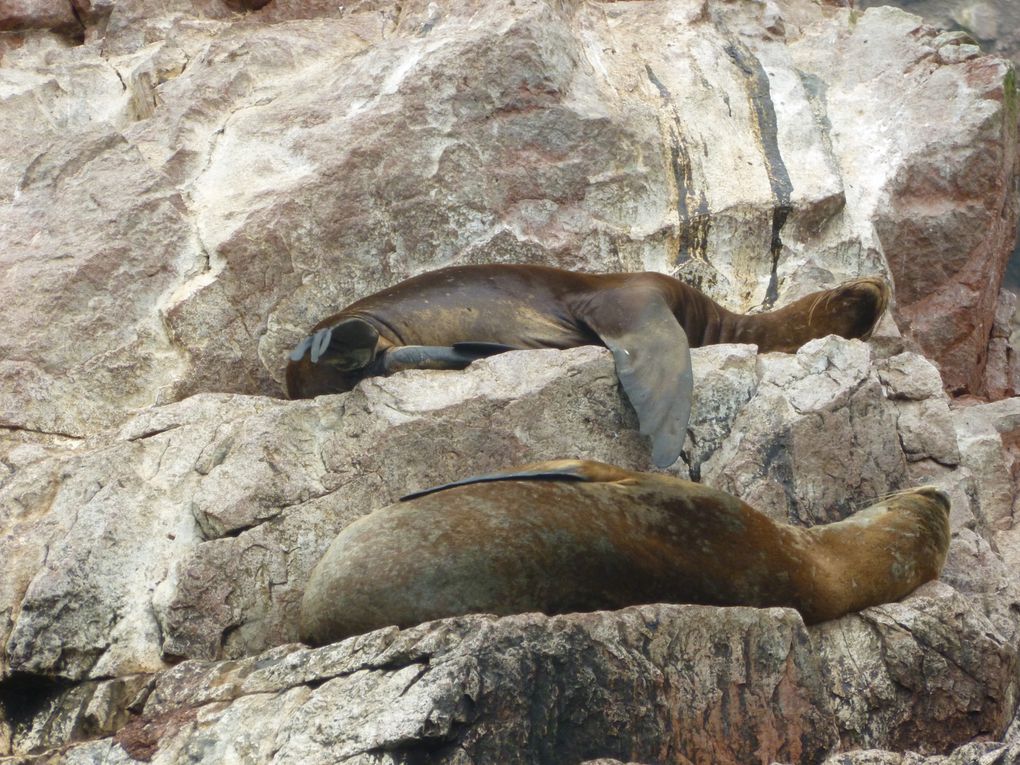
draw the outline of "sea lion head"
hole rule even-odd
[[[834,335],[850,339],[868,340],[890,302],[891,288],[885,280],[877,277],[864,277],[844,283],[836,287],[807,295],[775,311],[759,315],[738,316],[735,320],[742,328],[732,335],[740,341],[757,343],[761,352],[795,352],[809,340]]]
[[[950,542],[951,534],[949,520],[951,502],[947,492],[934,486],[923,486],[897,493],[888,500],[891,506],[916,518],[917,523],[925,532],[936,554],[939,570],[944,561]]]
[[[884,600],[896,600],[926,581],[937,578],[946,558],[950,542],[950,499],[948,493],[934,486],[924,486],[893,493],[871,507],[848,519],[860,518],[867,523],[874,522],[881,531],[872,540],[876,549],[881,547],[890,560],[895,561],[894,571],[900,572],[891,577],[879,575],[885,580],[883,586],[890,588]],[[856,529],[864,541],[870,537],[867,525]]]
[[[917,487],[903,494],[913,494],[920,498],[935,503],[947,517],[951,507],[950,498],[947,492],[934,486]]]
[[[812,624],[839,617],[871,606],[898,601],[926,582],[937,579],[945,562],[950,542],[950,499],[946,491],[930,486],[895,492],[838,522],[799,530],[797,536],[817,542],[809,582],[800,583],[805,592],[811,592],[801,609],[806,623]]]
[[[349,317],[333,324],[316,328],[313,334],[303,339],[290,354],[286,374],[287,396],[292,399],[306,398],[349,391],[366,376],[373,373],[373,365],[377,362],[379,333],[369,322],[357,317]]]
[[[833,289],[819,294],[814,300],[808,311],[808,324],[813,325],[817,323],[823,326],[827,334],[836,334],[846,338],[855,338],[866,340],[870,337],[890,302],[891,288],[885,280],[877,277],[865,277],[844,283]]]

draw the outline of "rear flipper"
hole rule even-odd
[[[390,349],[382,356],[382,371],[387,375],[410,369],[455,370],[463,369],[476,360],[500,353],[517,349],[502,344],[481,342],[463,342],[448,346],[402,346]]]

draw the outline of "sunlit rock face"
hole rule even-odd
[[[1020,539],[1015,521],[1020,368],[1010,336],[1011,297],[1000,286],[1016,223],[1017,94],[1010,65],[897,9],[852,10],[832,2],[555,2],[267,3],[0,0],[0,485],[0,754],[114,764],[146,761],[433,762],[906,762],[899,753],[1007,756],[1016,745]],[[496,355],[461,372],[412,372],[366,381],[348,394],[288,403],[279,386],[286,354],[314,322],[358,297],[433,267],[482,262],[538,263],[591,271],[658,269],[693,283],[733,310],[760,311],[856,275],[882,274],[895,284],[895,305],[870,342],[820,338],[793,354],[760,354],[744,344],[694,350],[695,406],[683,457],[670,471],[739,495],[777,520],[807,525],[840,519],[885,493],[927,482],[951,493],[953,540],[942,577],[906,599],[808,629],[793,611],[654,605],[592,615],[471,617],[378,632],[315,650],[296,645],[298,603],[311,568],[339,529],[411,490],[528,461],[579,456],[649,470],[649,452],[604,348]]]
[[[0,226],[4,232],[2,322],[0,377],[5,393],[0,416],[7,426],[78,436],[120,422],[131,409],[207,391],[277,394],[284,354],[313,322],[360,296],[430,268],[461,262],[539,262],[592,270],[672,271],[737,310],[759,309],[858,274],[886,273],[897,283],[896,321],[939,364],[949,390],[984,393],[988,349],[1008,243],[1015,229],[1016,95],[1009,67],[895,9],[856,11],[811,3],[484,3],[453,1],[388,5],[270,4],[256,13],[238,14],[218,2],[98,5],[85,14],[85,45],[65,35],[29,30],[11,10],[3,50],[0,167]]]
[[[1010,0],[858,0],[856,6],[864,9],[881,6],[895,6],[922,16],[926,22],[948,32],[946,39],[956,39],[961,55],[974,56],[979,51],[994,52],[1020,65],[1020,5]],[[1009,261],[1003,287],[998,296],[988,349],[983,389],[971,388],[969,392],[978,393],[994,399],[1017,395],[1020,391],[1020,318],[1016,310],[1017,296],[1020,292],[1020,243]],[[1017,103],[1009,94],[1015,86],[1005,92],[1010,103]]]

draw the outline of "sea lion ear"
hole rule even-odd
[[[644,286],[625,287],[595,293],[580,316],[613,353],[618,377],[638,417],[641,433],[651,437],[653,462],[660,468],[668,467],[680,456],[692,409],[693,377],[689,342],[686,334],[661,292]]]

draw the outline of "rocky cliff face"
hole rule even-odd
[[[892,2],[879,2],[875,0],[858,0],[856,5],[862,9],[884,5],[896,6],[922,16],[931,24],[947,30],[958,30],[967,32],[975,43],[979,44],[985,49],[1020,62],[1020,7],[1009,0],[896,0]]]
[[[216,2],[32,2],[0,5],[0,265],[0,754],[33,761],[576,762],[605,758],[643,762],[897,762],[901,753],[1015,756],[1020,624],[1020,533],[1014,523],[1020,365],[1008,338],[1009,299],[999,289],[1016,225],[1018,98],[1012,66],[901,11],[812,2],[494,2],[326,3],[273,0],[259,10]],[[480,262],[536,262],[590,270],[665,270],[691,282],[736,311],[760,310],[856,275],[882,273],[896,284],[896,305],[871,343],[823,338],[793,355],[757,355],[751,345],[695,350],[695,411],[680,472],[736,494],[777,518],[804,524],[831,521],[891,490],[931,481],[952,493],[954,538],[944,576],[903,601],[807,629],[793,611],[654,605],[595,615],[470,617],[375,633],[316,650],[296,645],[295,612],[311,565],[345,524],[415,488],[525,461],[579,455],[647,470],[649,457],[604,349],[523,352],[493,357],[460,373],[414,372],[366,382],[348,394],[287,403],[278,386],[286,353],[313,322],[359,296],[431,267]],[[946,391],[1002,399],[953,401]]]
[[[929,24],[955,32],[963,45],[978,46],[985,51],[991,51],[1020,63],[1020,5],[1010,0],[857,0],[856,7],[863,8],[891,5],[922,15]],[[1020,314],[1017,310],[1017,297],[1020,293],[1020,244],[1018,244],[1010,259],[993,326],[986,375],[986,394],[994,398],[1016,395],[1016,367],[1018,363],[1015,352],[1009,347],[1020,347]]]

